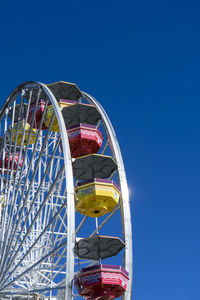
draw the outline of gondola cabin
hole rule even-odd
[[[48,105],[44,119],[45,119],[45,123],[46,127],[48,127],[50,126],[52,117],[55,111],[53,105],[51,104],[52,105]],[[61,110],[61,112],[63,108],[66,107],[73,105],[77,102],[76,101],[70,100],[60,99],[58,102],[59,106]],[[56,115],[55,116],[53,122],[51,126],[51,131],[55,132],[59,132],[59,124]]]
[[[114,181],[108,179],[104,179],[94,178],[94,179],[78,183],[75,191],[77,200],[76,201],[76,210],[81,214],[86,215],[92,217],[97,217],[102,216],[110,212],[117,206],[119,199],[120,193],[119,188]]]
[[[32,130],[29,128],[31,127],[30,124],[24,121],[21,121],[17,123],[14,123],[12,137],[12,143],[15,143],[15,139],[17,139],[17,145],[21,146],[21,142],[24,146],[26,146],[30,144],[34,144],[36,140],[36,129],[32,128]],[[9,129],[10,133],[12,131],[11,126]],[[23,143],[22,141],[23,133],[24,135]],[[29,136],[29,140],[28,142],[28,138]],[[30,131],[30,135],[29,133]]]
[[[129,280],[128,276],[128,272],[125,271],[123,267],[119,266],[111,265],[96,265],[89,267],[85,268],[79,271],[75,277],[75,285],[78,291],[79,295],[86,299],[91,300],[110,300],[118,298],[124,294],[127,288],[128,280]]]
[[[71,153],[72,158],[76,158],[85,155],[96,153],[98,152],[102,144],[103,140],[103,136],[100,130],[94,125],[92,125],[81,123],[71,127],[67,130],[69,141]]]
[[[12,163],[13,165],[13,170],[16,171],[17,169],[17,165],[19,162],[19,168],[22,166],[23,162],[23,155],[19,156],[19,154],[17,151],[15,154],[11,153],[9,158],[9,153],[6,151],[3,155],[3,151],[0,155],[0,171],[4,173],[5,174],[7,174],[7,171],[10,172],[12,168]]]
[[[30,106],[28,118],[28,123],[31,124],[34,113],[35,113],[35,116],[33,124],[33,128],[37,128],[38,129],[40,125],[42,119],[42,115],[45,109],[45,101],[43,100],[39,100],[39,101],[36,108],[36,103],[32,103]],[[47,127],[44,122],[44,119],[41,126],[42,131],[43,130],[47,129]]]

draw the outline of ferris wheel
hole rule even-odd
[[[128,187],[121,153],[113,127],[103,108],[95,98],[79,89],[75,84],[61,81],[47,85],[37,82],[26,82],[18,86],[11,94],[5,102],[0,112],[0,299],[45,299],[66,300],[77,299],[98,300],[111,300],[117,298],[128,300],[132,300],[132,234]]]

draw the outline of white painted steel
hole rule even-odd
[[[67,250],[66,277],[65,300],[69,300],[73,298],[72,293],[72,282],[74,274],[74,254],[73,250],[75,242],[75,216],[74,195],[73,174],[72,170],[72,166],[71,153],[70,151],[68,137],[63,117],[58,104],[53,94],[48,87],[41,83],[40,84],[46,93],[49,97],[49,99],[53,99],[52,103],[54,107],[59,125],[60,132],[61,134],[61,138],[63,142],[62,144],[64,156],[65,166],[66,181],[67,197],[67,222],[68,226],[67,235]]]
[[[77,234],[82,234],[85,227],[90,237],[96,234],[108,234],[104,228],[120,210],[123,235],[126,245],[124,259],[124,267],[129,273],[129,284],[127,292],[121,299],[126,300],[132,300],[132,234],[128,187],[122,157],[117,139],[111,123],[103,108],[95,98],[86,93],[82,92],[83,98],[87,103],[92,103],[102,115],[102,122],[105,132],[105,144],[100,153],[104,154],[109,148],[118,166],[118,175],[121,192],[121,200],[118,206],[103,219],[95,218],[92,226],[91,224],[92,218],[76,214],[76,227],[75,223],[74,188],[71,156],[66,128],[60,108],[51,90],[44,84],[37,82],[25,82],[14,90],[5,103],[0,113],[0,125],[3,118],[5,119],[3,131],[7,134],[8,126],[8,113],[11,102],[13,107],[11,130],[11,137],[13,133],[13,119],[17,97],[22,90],[20,103],[22,103],[26,87],[30,89],[36,88],[41,89],[37,96],[36,105],[39,100],[42,90],[53,105],[55,113],[44,136],[40,131],[42,122],[44,118],[44,113],[37,134],[35,144],[24,149],[21,142],[20,151],[24,156],[22,168],[25,173],[21,172],[18,164],[15,178],[12,162],[10,175],[6,177],[7,197],[12,205],[11,209],[2,210],[3,227],[0,232],[0,296],[12,294],[16,294],[18,290],[27,292],[27,284],[36,288],[29,289],[28,293],[38,293],[45,296],[48,291],[50,297],[54,300],[53,291],[58,289],[57,300],[69,300],[77,298],[73,284],[74,273],[81,266],[85,267],[97,263],[89,261],[81,261],[74,256],[73,249]],[[49,212],[48,201],[59,181],[59,190],[53,205],[56,211]],[[35,206],[30,206],[30,211],[25,215],[26,204],[32,199],[33,205],[37,205],[37,197],[41,197],[38,201],[37,214],[32,214],[31,209]],[[60,133],[54,135],[49,131],[55,116],[58,120]],[[46,243],[49,237],[53,241],[48,241],[50,250],[33,250],[41,243]],[[16,207],[15,194],[20,193],[23,202]],[[0,178],[0,193],[4,189],[3,176]],[[56,152],[62,140],[62,156]],[[12,146],[15,154],[18,147],[15,140]],[[30,91],[28,106],[29,111],[32,95]],[[60,193],[65,180],[65,193]],[[31,277],[31,273],[38,274],[38,278]],[[61,281],[57,282],[58,275],[62,277]],[[49,150],[52,142],[54,151]],[[46,182],[46,173],[49,177],[49,182]],[[8,152],[10,161],[11,145]],[[114,173],[109,177],[118,176]],[[6,142],[4,137],[3,143],[4,147]],[[33,127],[33,123],[31,123],[30,131]],[[26,133],[22,130],[22,137]],[[61,161],[65,161],[61,168]],[[98,127],[102,124],[99,120]],[[14,178],[14,183],[9,181]],[[2,156],[5,157],[5,149]],[[4,164],[1,171],[4,172]],[[25,189],[27,194],[23,196]],[[54,260],[58,252],[59,256]],[[27,141],[31,138],[29,134]],[[28,174],[33,174],[31,178]],[[9,254],[7,249],[11,249]],[[51,248],[52,243],[55,247]],[[14,288],[16,283],[18,287]],[[26,120],[28,116],[27,111]],[[46,101],[45,110],[47,105]]]
[[[15,109],[15,99],[20,93],[22,90],[21,104],[26,88],[40,88],[46,95],[48,99],[53,105],[56,116],[59,124],[60,134],[62,142],[62,149],[64,161],[64,168],[59,171],[59,158],[57,159],[55,154],[49,153],[46,157],[50,156],[51,158],[48,166],[50,166],[50,171],[49,176],[56,172],[59,178],[64,170],[64,180],[66,180],[66,194],[67,202],[64,201],[61,207],[53,217],[51,217],[48,208],[46,204],[38,206],[38,212],[34,218],[31,217],[31,213],[26,216],[18,212],[18,218],[12,219],[14,218],[16,209],[15,206],[14,193],[12,194],[11,203],[13,202],[11,210],[4,209],[3,224],[3,229],[1,232],[1,257],[0,266],[2,271],[0,280],[1,284],[0,293],[3,295],[9,289],[15,293],[12,287],[16,282],[21,289],[26,291],[26,285],[21,278],[33,270],[52,255],[57,252],[55,251],[47,253],[45,257],[40,256],[40,250],[36,251],[36,255],[34,258],[35,264],[29,263],[27,265],[28,269],[20,267],[31,253],[39,240],[39,236],[42,242],[50,227],[52,223],[56,220],[58,228],[56,234],[56,238],[58,241],[59,231],[64,227],[64,221],[67,217],[67,226],[66,228],[67,242],[64,248],[63,253],[67,251],[66,263],[64,269],[66,264],[66,271],[61,267],[58,274],[66,274],[65,279],[65,283],[62,284],[65,289],[65,299],[67,300],[72,299],[72,283],[74,272],[74,260],[73,247],[75,239],[74,236],[74,229],[75,225],[74,220],[74,192],[71,156],[69,146],[68,137],[64,121],[58,104],[53,94],[47,86],[38,82],[26,82],[15,89],[4,104],[0,114],[0,120],[2,120],[6,111],[6,116],[4,132],[7,133],[7,119],[8,109],[11,104],[13,105],[13,116]],[[28,176],[31,169],[34,173],[38,169],[38,183],[41,189],[45,190],[45,180],[41,182],[41,176],[42,168],[47,167],[47,163],[41,159],[43,153],[42,150],[39,154],[36,167],[35,163],[33,158],[27,167],[28,172],[26,177],[25,184],[34,187],[34,183],[35,177],[29,180]],[[30,222],[33,220],[35,223],[31,227],[31,223],[26,230],[25,240],[22,241],[20,246],[20,235],[16,241],[15,236],[18,224]],[[43,276],[44,287],[49,281],[49,288],[56,287],[52,280],[55,278],[57,271],[53,271],[51,276],[48,275],[48,270],[47,268],[46,273],[49,277]],[[42,207],[44,207],[44,222],[46,219],[46,228],[41,232],[41,223],[43,218],[40,212],[42,211]],[[41,145],[42,149],[48,152],[48,147],[42,147],[49,141],[48,130],[47,134]],[[62,233],[60,231],[61,237],[57,251],[64,246],[62,240],[64,241],[65,233],[62,239]],[[38,150],[35,143],[32,148],[32,158],[37,154]],[[40,131],[39,130],[35,141],[42,142]],[[57,165],[56,170],[53,169],[52,158],[57,160]],[[47,197],[51,197],[50,194],[51,190],[53,191],[56,181],[52,182],[50,191]],[[8,182],[8,175],[6,184],[9,186],[8,195],[9,200],[9,192],[12,188],[12,184]],[[11,253],[7,252],[7,242],[12,248]],[[67,213],[59,216],[59,211],[61,213],[64,206]],[[36,240],[34,236],[32,238],[32,232],[40,234]],[[43,203],[47,202],[44,198],[44,191],[41,196]],[[13,169],[13,163],[12,163],[10,175],[12,179]],[[20,258],[20,252],[24,249],[24,256]],[[13,132],[13,119],[12,117],[11,136]],[[16,151],[16,140],[15,138],[14,149],[14,154]],[[23,139],[25,128],[22,129],[22,141]],[[3,176],[1,176],[1,188],[3,185]],[[19,193],[21,190],[21,185],[16,189]],[[33,278],[30,280],[37,282],[37,278]],[[39,95],[38,93],[36,104],[37,105],[39,99]],[[31,147],[26,147],[25,156],[26,159],[27,149]],[[25,199],[29,199],[30,191]],[[26,204],[22,203],[22,211]],[[20,154],[22,151],[22,143],[21,141]],[[30,100],[29,98],[28,111],[30,106]],[[27,112],[25,121],[27,121],[28,114]],[[56,141],[55,139],[54,144],[56,151]],[[35,196],[33,204],[37,201]],[[27,238],[30,240],[29,244],[27,244]],[[22,175],[20,175],[19,180],[22,180]],[[5,150],[2,151],[5,158]],[[65,258],[61,254],[60,259]],[[8,161],[10,161],[10,150],[9,155]],[[42,279],[43,274],[41,272],[40,276]],[[20,106],[20,112],[22,108],[22,103]],[[30,130],[34,127],[32,123]],[[59,262],[58,258],[55,267]],[[41,290],[43,285],[41,281]],[[35,191],[36,195],[37,195],[37,189]],[[57,217],[60,217],[59,222]],[[52,231],[49,236],[52,236]],[[19,129],[17,124],[17,131]],[[2,171],[4,173],[4,166]],[[8,225],[6,220],[10,223]],[[12,224],[13,220],[16,222]],[[11,233],[10,237],[7,236]],[[14,268],[12,266],[14,262]],[[53,121],[52,117],[51,124]],[[59,142],[58,138],[57,145]],[[44,179],[46,175],[43,176]]]

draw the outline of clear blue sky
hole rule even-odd
[[[200,89],[199,85],[200,73],[200,1],[171,0],[133,1],[104,0],[100,1],[35,1],[5,1],[1,3],[0,16],[0,94],[2,103],[19,83],[29,80],[35,80],[47,83],[62,80],[76,82],[81,89],[94,95],[105,108],[114,126],[119,140],[125,163],[129,185],[131,190],[131,207],[133,219],[134,245],[134,300],[193,300],[200,299],[199,271],[200,267],[200,220],[199,216],[200,206],[200,130],[199,109]]]

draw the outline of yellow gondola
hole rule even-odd
[[[76,204],[76,210],[81,214],[86,215],[92,217],[97,217],[102,216],[110,212],[117,206],[119,199],[120,193],[119,188],[112,180],[104,179],[100,179],[94,178],[96,179],[89,180],[85,182],[79,183],[78,184],[75,191],[77,199]]]
[[[15,141],[16,135],[17,133],[17,145],[21,145],[22,138],[24,127],[25,129],[25,134],[23,143],[25,147],[26,146],[27,146],[28,134],[29,136],[30,128],[30,124],[24,121],[21,121],[17,123],[14,123],[13,129],[12,140],[13,144]],[[36,140],[36,129],[33,128],[31,131],[30,136],[29,142],[28,144],[34,144]],[[11,127],[10,126],[9,131],[11,131]]]
[[[4,205],[5,198],[3,193],[0,197],[0,221],[2,216]]]
[[[48,128],[51,121],[52,116],[54,112],[54,108],[53,105],[49,105],[47,108],[46,113],[44,119],[45,124]],[[58,101],[59,106],[61,110],[65,107],[70,106],[76,103],[77,102],[70,100],[66,100],[62,99]],[[58,132],[59,132],[59,123],[58,125],[57,117],[55,116],[51,127],[51,131]]]
[[[0,209],[2,210],[4,206],[4,202],[5,198],[4,197],[4,193],[1,197],[0,195]]]

